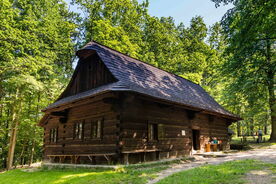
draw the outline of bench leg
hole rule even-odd
[[[91,156],[88,156],[88,157],[91,162],[92,164],[93,162],[93,158],[92,160]]]
[[[110,165],[111,161],[110,157],[106,155],[104,155],[105,159],[107,160],[109,165]]]
[[[53,157],[49,156],[50,163],[53,163],[54,160]]]
[[[129,155],[127,152],[125,155],[124,153],[124,164],[128,165],[129,163],[129,159],[128,161]]]
[[[146,162],[146,152],[143,152],[143,162]]]
[[[79,156],[74,156],[74,164],[77,164]]]

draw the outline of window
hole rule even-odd
[[[160,140],[164,138],[165,138],[165,131],[164,126],[163,124],[149,123],[148,126],[148,140]]]
[[[148,140],[157,140],[158,138],[158,126],[159,125],[155,124],[150,123],[149,125],[148,123]]]
[[[160,140],[165,138],[165,129],[163,124],[158,124],[158,139]]]
[[[82,122],[77,122],[76,124],[75,122],[74,129],[74,139],[83,139],[83,132],[84,128],[83,130],[84,123]]]
[[[50,129],[50,142],[52,142],[56,143],[57,142],[58,134],[58,128],[54,128]]]
[[[96,122],[92,122],[91,125],[91,138],[94,139],[98,139],[102,137],[102,120],[97,120]]]

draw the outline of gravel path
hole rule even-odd
[[[221,155],[225,157],[207,158],[206,158],[202,156],[195,156],[196,160],[197,161],[190,162],[190,163],[176,164],[169,168],[159,173],[157,178],[154,179],[149,181],[148,184],[153,184],[161,180],[162,179],[171,175],[178,172],[183,171],[197,167],[198,167],[205,164],[211,164],[216,165],[224,162],[236,160],[251,159],[261,160],[262,161],[276,164],[276,145],[274,145],[264,149],[258,149],[241,152],[229,154],[227,154]]]

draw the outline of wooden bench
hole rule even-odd
[[[107,161],[109,165],[111,163],[111,159],[110,157],[114,155],[116,155],[116,153],[104,153],[102,154],[71,154],[55,155],[47,155],[45,156],[49,157],[50,161],[54,160],[57,156],[59,159],[59,163],[63,163],[66,157],[70,157],[71,159],[71,164],[76,164],[78,159],[82,156],[87,156],[91,162],[91,163],[96,164],[95,157],[99,156],[103,156]]]
[[[139,153],[154,152],[158,152],[161,150],[157,149],[151,149],[149,150],[145,149],[141,149],[139,150],[125,151],[120,152],[123,154],[124,154],[124,164],[127,164],[128,166],[129,162],[129,154],[135,153]],[[146,157],[145,153],[144,156],[143,161],[144,161],[146,160],[145,155]]]

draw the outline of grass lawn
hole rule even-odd
[[[243,143],[241,142],[241,138],[243,137],[233,137],[230,143],[231,144],[245,145],[246,147],[244,148],[249,149],[265,149],[270,147],[271,146],[276,145],[276,142],[267,142],[270,139],[270,135],[265,135],[264,137],[263,135],[263,140],[266,140],[266,142],[257,143],[256,142],[257,137],[256,135],[254,140],[253,136],[248,136],[246,137],[247,141]]]
[[[272,164],[266,163],[260,161],[252,160],[244,160],[242,161],[234,161],[228,162],[218,165],[210,165],[204,166],[181,172],[174,174],[160,181],[158,184],[215,184],[238,184],[247,183],[244,179],[244,175],[250,171],[255,170],[270,169],[274,175],[276,172],[276,164]]]
[[[171,162],[150,164],[132,165],[115,169],[102,169],[98,168],[92,169],[52,169],[40,168],[31,172],[24,169],[16,169],[6,172],[0,173],[0,184],[120,184],[140,184],[147,183],[148,180],[156,177],[156,174],[162,170],[166,169],[173,163],[178,163],[182,161],[175,161]],[[177,184],[181,183],[190,184],[237,184],[244,183],[243,177],[245,173],[254,170],[270,169],[276,175],[276,164],[270,164],[252,160],[245,160],[243,161],[235,161],[229,162],[219,165],[208,165],[174,174],[160,181],[159,184],[170,184],[172,183]]]
[[[254,136],[255,138],[254,140],[253,136],[246,136],[246,139],[248,143],[256,143],[258,136]],[[242,137],[240,137],[234,136],[231,141],[231,143],[236,144],[242,143],[241,142]],[[265,135],[261,138],[267,142],[270,138],[270,135]]]
[[[98,168],[92,169],[52,169],[50,170],[42,168],[32,172],[28,172],[23,169],[16,169],[6,172],[0,173],[0,184],[117,184],[121,183],[134,184],[141,184],[145,183],[150,179],[156,178],[156,173],[168,168],[170,164],[181,162],[179,161],[171,161],[171,162],[148,164],[132,165],[116,169],[102,169]]]

